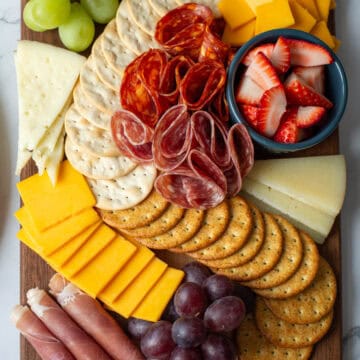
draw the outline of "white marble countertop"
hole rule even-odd
[[[9,314],[11,309],[19,300],[19,246],[16,236],[18,226],[12,215],[19,205],[19,201],[15,185],[18,179],[14,175],[17,144],[17,100],[15,71],[13,61],[13,53],[16,47],[16,42],[20,37],[20,1],[6,0],[0,0],[0,7],[0,191],[0,283],[2,287],[0,293],[0,359],[9,360],[19,359],[19,335],[9,321]],[[339,54],[344,64],[349,79],[349,100],[347,110],[341,125],[341,152],[346,156],[348,167],[348,183],[347,196],[341,217],[342,229],[342,245],[343,277],[342,282],[343,300],[344,360],[355,360],[360,359],[360,285],[360,243],[358,239],[360,232],[360,122],[358,118],[360,113],[360,41],[358,28],[360,16],[360,0],[337,0],[336,22],[337,30],[337,35],[342,41],[342,46]]]

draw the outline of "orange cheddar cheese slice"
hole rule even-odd
[[[141,319],[154,322],[158,321],[167,305],[181,282],[184,276],[184,272],[173,268],[167,268],[165,272],[156,284],[145,297],[143,300],[133,313],[132,316]]]
[[[92,225],[100,220],[99,216],[94,209],[89,208],[51,227],[44,231],[39,232],[35,226],[32,220],[29,209],[25,205],[15,213],[15,216],[24,229],[27,234],[30,238],[41,250],[44,255],[49,255],[60,248],[76,236]]]
[[[86,241],[80,248],[64,265],[61,270],[61,272],[66,278],[71,279],[75,274],[81,270],[103,250],[110,242],[114,240],[117,235],[111,228],[104,224],[101,224],[96,230]]]
[[[72,167],[67,160],[61,163],[57,185],[53,186],[46,172],[41,176],[37,174],[30,177],[18,183],[17,187],[21,197],[34,223],[35,228],[40,232],[71,217],[87,208],[93,207],[96,203],[95,198],[90,189],[84,177]]]
[[[138,245],[138,248],[135,254],[116,275],[106,287],[101,292],[98,297],[105,303],[111,303],[115,301],[119,296],[134,280],[141,272],[150,262],[155,256],[153,252],[144,246]]]
[[[24,227],[17,232],[17,238],[23,243],[28,246],[28,247],[39,255],[41,255],[41,250],[36,243],[33,242],[27,234],[24,229]]]
[[[218,3],[218,7],[226,22],[230,26],[231,30],[237,28],[247,23],[255,18],[255,14],[251,8],[248,4],[246,0],[220,0]]]
[[[253,37],[255,33],[255,20],[253,20],[248,23],[234,30],[231,29],[229,25],[226,25],[224,31],[222,40],[226,43],[233,46],[241,46]]]
[[[139,275],[122,293],[115,301],[107,305],[123,317],[128,318],[142,301],[147,294],[153,287],[158,281],[167,268],[167,264],[155,257],[148,265]]]
[[[335,47],[335,43],[333,38],[328,28],[326,23],[322,20],[317,23],[311,31],[311,34],[317,37],[327,44],[330,48],[334,49]]]
[[[310,13],[310,12],[297,2],[297,0],[289,0],[290,7],[295,20],[295,24],[289,27],[291,28],[307,32],[310,32],[311,30],[315,25],[317,21]]]
[[[120,236],[118,236],[108,245],[89,263],[81,270],[71,278],[71,281],[81,289],[94,298],[100,293],[102,289],[106,287],[113,278],[124,266],[134,254],[137,249],[134,245]]]

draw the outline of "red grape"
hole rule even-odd
[[[233,282],[228,278],[225,276],[216,274],[209,277],[204,281],[203,286],[207,294],[208,298],[212,301],[214,301],[223,297],[228,296],[233,294],[234,288]]]
[[[151,322],[135,318],[130,318],[128,321],[128,330],[131,336],[136,339],[140,340],[147,330],[153,323]]]
[[[174,302],[172,299],[167,306],[162,317],[165,320],[172,322],[176,321],[180,316],[179,315],[176,311],[175,308]]]
[[[231,341],[231,340],[224,336],[219,334],[209,334],[205,342],[201,345],[203,360],[236,360],[237,358],[235,347]]]
[[[173,323],[172,330],[172,337],[176,344],[181,347],[186,348],[190,348],[198,346],[205,340],[206,336],[206,330],[203,322],[201,319],[194,317],[190,318],[180,318]]]
[[[245,316],[246,311],[245,306],[243,302],[240,298],[233,296],[228,296],[217,300],[210,305],[206,310],[204,316],[204,322],[206,327],[212,331],[217,332],[228,332],[233,330],[238,327]]]
[[[176,346],[172,338],[171,333],[172,323],[165,321],[159,321],[159,322],[152,324],[141,339],[140,346],[143,353],[146,357],[160,360],[164,360],[168,359],[171,353]]]
[[[191,348],[187,349],[179,347],[176,347],[172,353],[170,357],[170,360],[202,360],[201,351],[197,348]]]
[[[177,290],[174,296],[174,303],[176,312],[181,316],[188,317],[196,316],[203,313],[206,308],[207,304],[207,298],[205,293],[201,286],[195,283],[190,282],[186,282],[181,285]]]
[[[234,295],[240,297],[244,302],[246,308],[246,312],[249,313],[253,311],[254,310],[255,302],[255,295],[253,291],[248,287],[243,286],[237,283],[235,283],[234,291]]]
[[[184,270],[185,274],[184,282],[193,282],[199,284],[197,285],[202,285],[206,278],[210,276],[211,274],[210,270],[205,266],[197,262],[192,262],[190,263],[189,263],[183,267],[183,272]]]

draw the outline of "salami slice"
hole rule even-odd
[[[139,163],[145,163],[153,161],[152,149],[153,129],[142,122],[136,115],[129,111],[125,110],[120,110],[113,115],[111,122],[111,131],[115,143],[123,155],[124,155]]]
[[[229,110],[227,101],[225,95],[225,93],[224,88],[222,91],[218,93],[210,103],[207,110],[210,113],[216,118],[220,120],[220,121],[224,123],[228,122],[229,118]]]
[[[180,85],[180,101],[186,105],[190,110],[199,110],[205,108],[215,97],[219,93],[223,91],[226,79],[226,71],[223,64],[217,61],[211,60],[206,60],[196,64],[188,71]]]

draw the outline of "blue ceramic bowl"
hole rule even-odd
[[[235,123],[243,123],[247,128],[253,141],[254,141],[271,152],[280,153],[292,152],[307,149],[323,141],[332,134],[337,127],[341,119],[345,109],[347,101],[348,91],[346,75],[339,59],[333,51],[322,41],[308,33],[297,30],[289,29],[277,29],[260,34],[246,43],[238,50],[233,59],[228,70],[228,78],[226,91],[226,95],[229,105],[231,120]],[[235,92],[234,87],[237,85],[238,79],[237,75],[239,68],[243,66],[241,62],[244,56],[252,49],[264,43],[275,43],[279,36],[303,40],[320,45],[327,49],[331,54],[334,59],[333,63],[325,66],[326,86],[326,96],[334,105],[327,113],[327,118],[326,122],[312,137],[300,142],[293,144],[289,144],[279,143],[261,135],[249,126],[239,109],[235,100]]]

